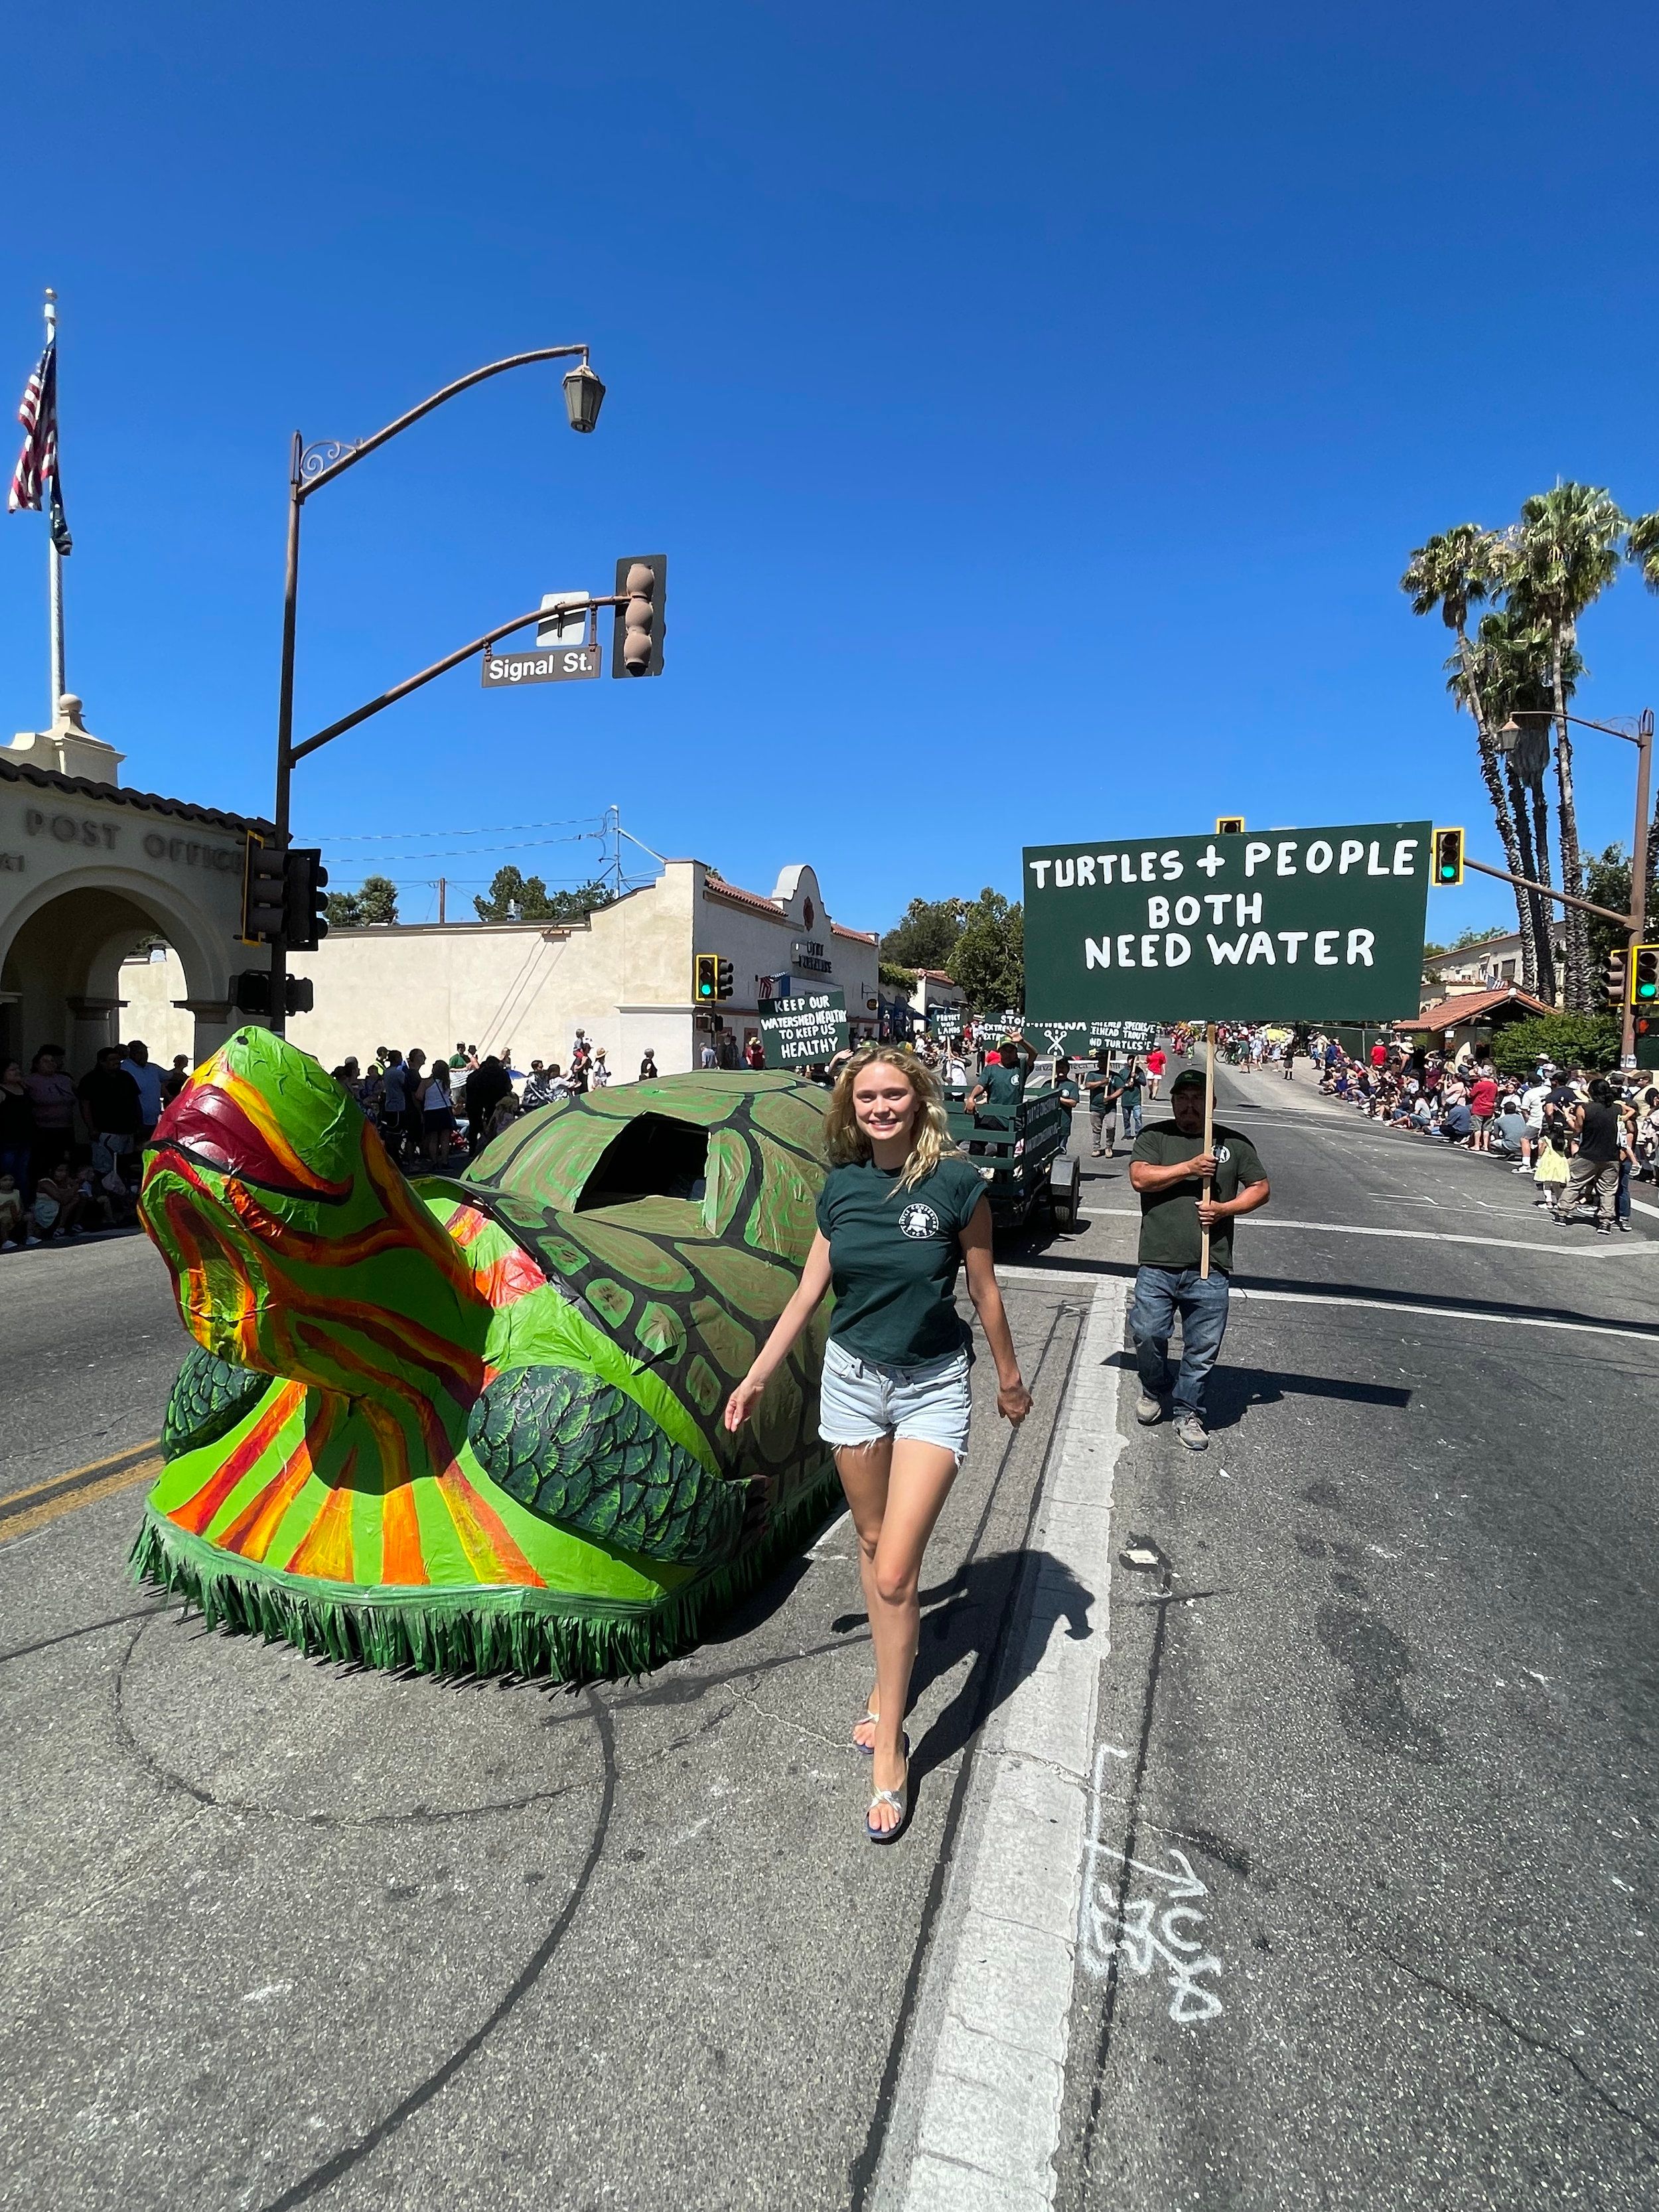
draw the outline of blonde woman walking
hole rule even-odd
[[[859,1540],[860,1571],[875,1654],[876,1689],[854,1729],[854,1742],[873,1757],[873,1791],[865,1825],[872,1843],[892,1843],[908,1819],[908,1740],[902,1732],[919,1634],[918,1589],[925,1547],[968,1448],[971,1335],[954,1304],[958,1271],[966,1265],[969,1289],[998,1371],[998,1413],[1017,1424],[1031,1410],[994,1272],[990,1207],[979,1170],[952,1145],[937,1078],[914,1054],[877,1044],[858,1051],[841,1071],[824,1122],[830,1170],[817,1203],[817,1231],[796,1291],[725,1411],[727,1430],[739,1430],[797,1338],[832,1286],[836,1295],[821,1386],[820,1436],[831,1445]]]

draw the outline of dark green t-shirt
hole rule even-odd
[[[830,1242],[835,1304],[830,1334],[856,1356],[887,1364],[917,1364],[957,1351],[969,1336],[955,1308],[955,1291],[961,1259],[960,1234],[985,1196],[986,1184],[978,1169],[962,1156],[947,1156],[930,1176],[907,1190],[897,1188],[900,1170],[882,1170],[868,1161],[832,1168],[817,1199],[817,1224]]]
[[[1178,1182],[1160,1191],[1140,1193],[1142,1218],[1138,1258],[1140,1264],[1174,1271],[1199,1267],[1201,1258],[1201,1234],[1196,1211],[1202,1183],[1196,1178]],[[1217,1123],[1212,1132],[1217,1167],[1212,1195],[1221,1202],[1231,1201],[1242,1188],[1267,1179],[1260,1158],[1249,1139]],[[1130,1158],[1156,1166],[1167,1166],[1197,1158],[1204,1149],[1202,1135],[1183,1136],[1170,1120],[1145,1127],[1135,1141]],[[1232,1221],[1218,1224],[1210,1239],[1212,1267],[1231,1273]]]
[[[982,1079],[988,1103],[994,1106],[1018,1106],[1023,1098],[1025,1076],[1022,1068],[994,1062],[987,1066]]]

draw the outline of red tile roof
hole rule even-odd
[[[1437,1002],[1423,1011],[1416,1019],[1395,1024],[1398,1028],[1443,1031],[1501,1006],[1517,1005],[1539,1016],[1547,1016],[1556,1010],[1514,985],[1493,990],[1456,994]]]
[[[703,888],[708,895],[762,915],[773,921],[793,928],[798,926],[775,900],[731,884],[711,871],[706,873]],[[831,934],[872,945],[878,942],[878,933],[858,931],[833,921],[830,925]]]
[[[253,831],[267,837],[274,835],[273,825],[259,817],[250,817],[40,767],[37,763],[6,757],[9,748],[0,747],[0,779],[33,786],[37,789],[93,799],[186,820],[203,823],[232,832]]]

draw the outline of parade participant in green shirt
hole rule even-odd
[[[969,1111],[984,1109],[984,1119],[988,1127],[1011,1127],[1013,1115],[1023,1102],[1026,1083],[1035,1062],[1035,1052],[1022,1034],[1006,1036],[1000,1049],[984,1072],[981,1080],[970,1089],[965,1103]]]
[[[768,1383],[832,1287],[835,1296],[820,1387],[820,1434],[832,1447],[855,1528],[876,1663],[877,1689],[854,1729],[854,1742],[873,1753],[875,1788],[865,1825],[872,1842],[892,1842],[908,1818],[908,1741],[901,1735],[919,1635],[919,1587],[924,1549],[968,1447],[971,1334],[955,1307],[957,1272],[965,1264],[969,1291],[998,1370],[998,1413],[1018,1424],[1030,1409],[993,1268],[990,1208],[981,1172],[952,1146],[938,1079],[914,1054],[878,1044],[856,1053],[839,1078],[823,1123],[830,1170],[818,1199],[817,1232],[797,1290],[726,1409],[726,1426],[734,1433],[752,1413]]]
[[[1129,1318],[1141,1385],[1135,1416],[1146,1425],[1161,1419],[1168,1382],[1168,1345],[1176,1313],[1182,1322],[1182,1355],[1171,1404],[1178,1438],[1193,1451],[1208,1447],[1202,1412],[1203,1386],[1219,1352],[1228,1316],[1232,1220],[1266,1204],[1271,1193],[1265,1170],[1250,1139],[1218,1123],[1212,1124],[1212,1151],[1204,1149],[1204,1074],[1189,1068],[1176,1077],[1169,1096],[1173,1120],[1145,1127],[1133,1147],[1129,1181],[1140,1197],[1142,1216],[1137,1275]],[[1203,1227],[1210,1228],[1210,1275],[1200,1275]],[[1200,1195],[1206,1178],[1212,1183],[1208,1202]]]

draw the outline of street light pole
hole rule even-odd
[[[597,421],[605,387],[590,368],[588,345],[572,344],[535,349],[483,366],[441,389],[374,434],[359,441],[323,441],[307,447],[297,430],[292,440],[273,817],[277,848],[285,853],[289,841],[291,775],[295,761],[312,744],[295,750],[292,742],[301,514],[305,501],[369,453],[463,391],[507,370],[558,358],[575,358],[578,364],[562,380],[570,428],[590,433]],[[286,1021],[287,944],[279,933],[270,945],[270,1027],[283,1035]]]
[[[1625,923],[1628,932],[1621,1037],[1621,1057],[1627,1064],[1633,1057],[1635,1008],[1630,994],[1637,946],[1645,938],[1650,819],[1650,787],[1655,719],[1652,708],[1644,708],[1633,730],[1571,714],[1565,720],[1634,744],[1638,749],[1636,807],[1632,853],[1632,892],[1629,915],[1620,916],[1583,900],[1563,896],[1541,885],[1530,886],[1566,904]],[[1513,713],[1497,735],[1499,750],[1512,754],[1522,733],[1517,716]],[[1553,710],[1527,709],[1527,715],[1555,721]],[[1501,872],[1483,868],[1482,873]]]

